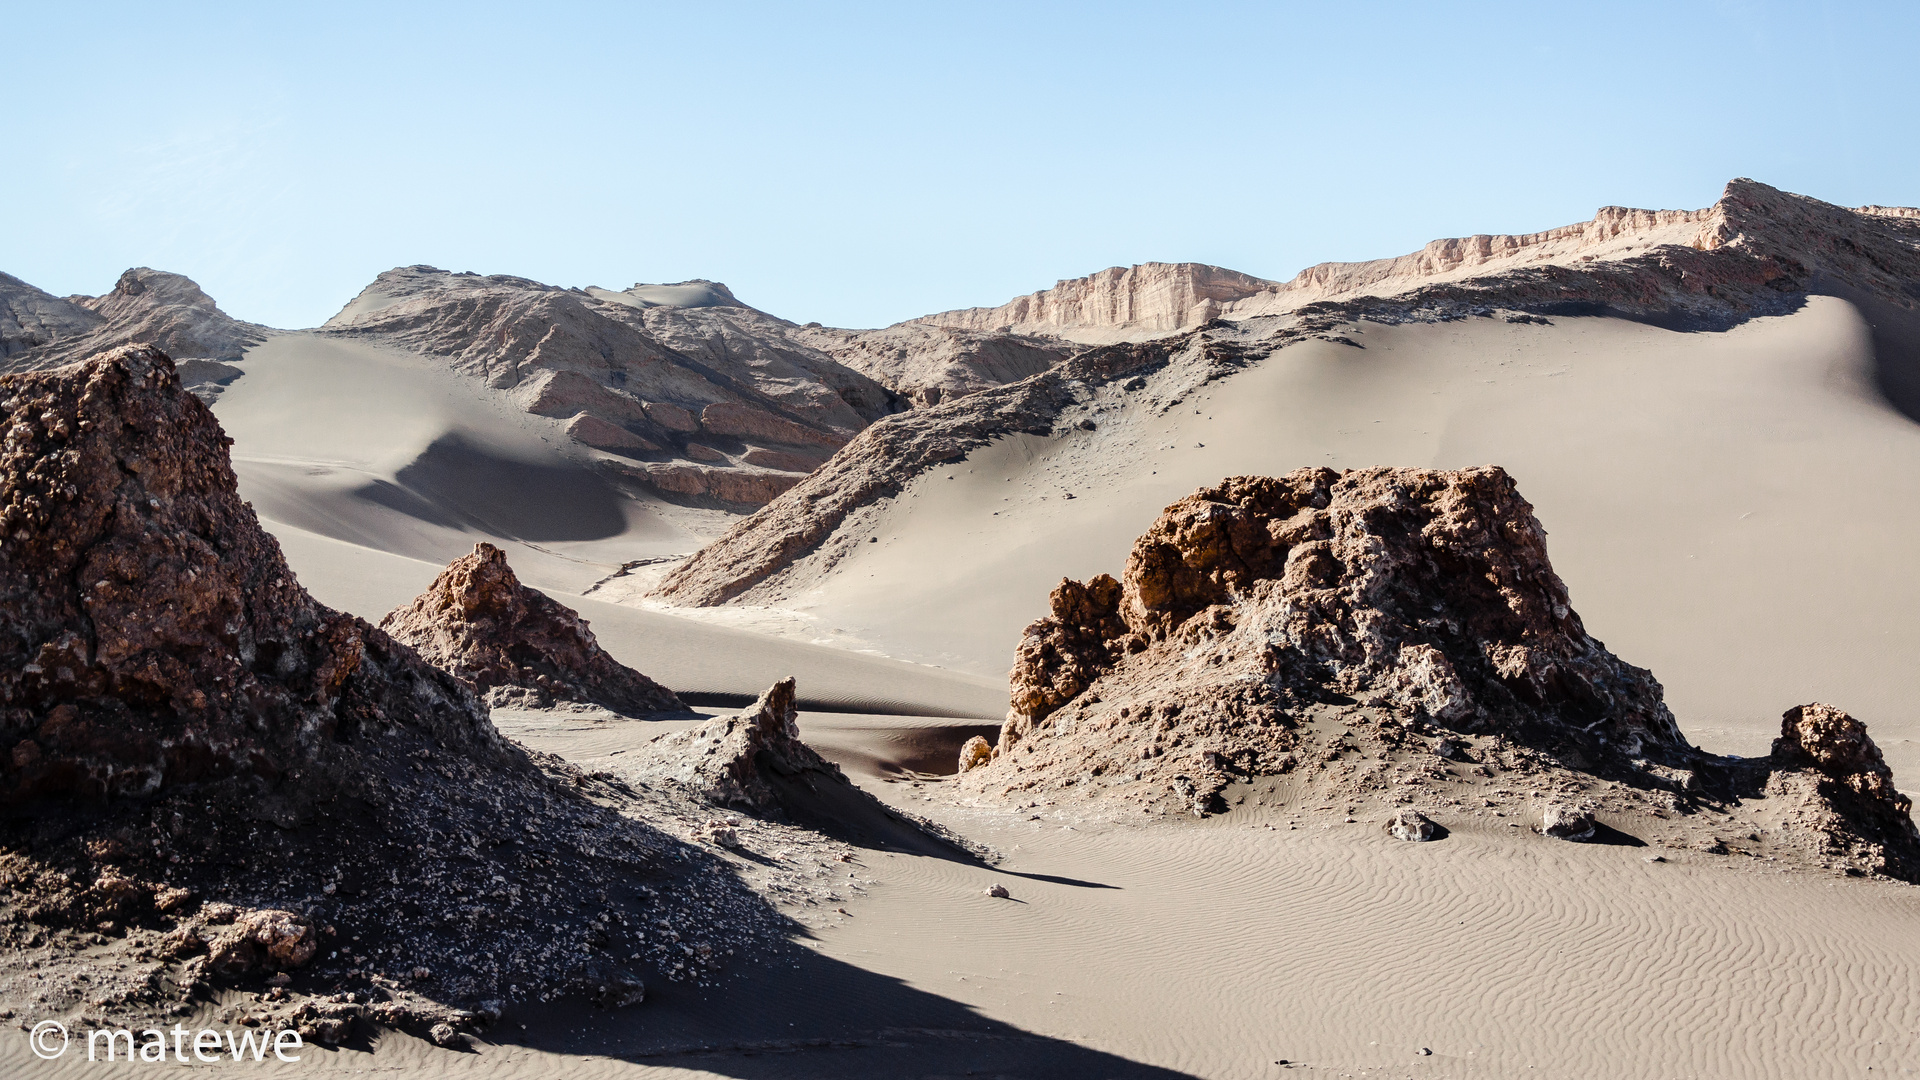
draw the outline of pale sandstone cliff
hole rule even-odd
[[[1587,269],[1646,257],[1665,248],[1709,252],[1728,245],[1761,246],[1797,233],[1802,241],[1834,228],[1833,212],[1852,218],[1892,219],[1901,226],[1920,218],[1920,208],[1868,206],[1851,211],[1779,191],[1748,179],[1731,181],[1719,201],[1701,210],[1647,210],[1613,206],[1601,208],[1590,221],[1524,235],[1482,235],[1433,241],[1417,252],[1384,260],[1318,263],[1283,284],[1200,264],[1149,263],[1070,280],[995,308],[976,308],[924,316],[915,323],[968,328],[1001,328],[1091,342],[1146,339],[1193,329],[1215,318],[1234,320],[1291,314],[1315,303],[1368,296],[1387,299],[1429,286],[1457,283],[1513,271],[1544,268]]]

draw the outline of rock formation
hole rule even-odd
[[[0,456],[0,795],[9,812],[0,822],[0,999],[12,1006],[29,985],[52,1010],[87,1002],[153,1013],[218,981],[291,971],[292,988],[354,988],[381,1004],[383,1022],[412,1022],[398,995],[471,1027],[475,1013],[448,1014],[445,1003],[535,997],[630,982],[624,959],[643,952],[675,977],[711,962],[668,956],[637,929],[660,918],[705,935],[723,907],[741,946],[778,935],[781,921],[742,888],[714,888],[715,912],[698,911],[639,882],[668,883],[690,868],[676,841],[610,808],[631,797],[502,740],[468,687],[373,626],[320,605],[303,590],[236,490],[225,439],[208,407],[182,389],[170,360],[158,350],[137,346],[64,368],[0,377],[6,436]],[[78,958],[82,937],[118,959]],[[587,904],[604,915],[590,923],[577,914]]]
[[[14,278],[0,275],[0,362],[7,371],[53,367],[118,346],[140,343],[161,349],[184,366],[191,361],[218,361],[239,358],[247,348],[266,339],[267,328],[230,318],[190,278],[142,267],[123,272],[112,291],[99,297],[74,296],[59,300]],[[209,379],[187,379],[213,383],[239,375],[236,368],[218,374],[208,370]]]
[[[1225,793],[1287,773],[1319,803],[1383,803],[1393,835],[1418,839],[1417,813],[1442,822],[1468,815],[1459,796],[1524,783],[1539,832],[1565,840],[1594,839],[1597,812],[1615,812],[1631,825],[1698,830],[1741,821],[1755,843],[1770,828],[1780,848],[1912,880],[1920,871],[1920,840],[1879,753],[1856,720],[1823,705],[1791,710],[1771,758],[1752,761],[1707,755],[1684,740],[1651,673],[1621,661],[1587,633],[1547,558],[1544,531],[1504,470],[1303,469],[1282,477],[1233,477],[1172,504],[1134,544],[1122,577],[1063,582],[1050,595],[1052,614],[1027,628],[1010,675],[1010,711],[988,763],[962,771],[958,788],[984,797],[1077,799],[1206,814],[1226,809]],[[1669,824],[1679,809],[1697,813],[1688,825]]]
[[[465,681],[495,706],[546,707],[562,701],[597,705],[630,716],[687,710],[672,692],[612,658],[598,644],[586,621],[570,608],[519,582],[501,549],[483,541],[470,554],[452,562],[420,597],[383,617],[379,628],[418,651],[425,659]]]
[[[1004,329],[1021,333],[1057,336],[1080,341],[1111,341],[1125,335],[1156,336],[1191,329],[1220,315],[1236,302],[1276,289],[1276,283],[1224,268],[1194,263],[1148,263],[1127,267],[1112,267],[1089,276],[1068,280],[994,308],[973,308],[923,316],[913,323],[981,331]]]
[[[1920,862],[1914,861],[1920,840],[1910,815],[1911,800],[1896,789],[1890,769],[1862,723],[1833,706],[1815,703],[1789,709],[1782,717],[1782,734],[1773,744],[1766,796],[1794,806],[1793,814],[1818,853],[1842,858],[1855,865],[1911,880],[1920,875]]]
[[[842,774],[799,739],[796,681],[790,677],[772,685],[747,712],[717,718],[687,730],[656,736],[634,764],[632,775],[648,784],[671,783],[717,808],[738,808],[761,815],[783,812],[782,788],[795,779],[812,776],[840,785],[847,782]]]

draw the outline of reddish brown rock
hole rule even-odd
[[[846,441],[846,437],[814,430],[761,409],[736,402],[718,402],[704,407],[700,419],[702,429],[716,435],[758,438],[784,444],[836,448]]]
[[[1920,875],[1920,839],[1910,815],[1911,799],[1898,790],[1882,754],[1861,722],[1834,706],[1814,703],[1789,709],[1783,716],[1781,736],[1773,742],[1767,796],[1781,801],[1821,852],[1863,869],[1911,879]]]
[[[311,766],[370,727],[404,721],[460,752],[489,750],[498,739],[466,690],[366,623],[319,605],[296,583],[279,550],[238,495],[220,427],[203,403],[181,391],[172,362],[158,350],[133,346],[79,365],[0,379],[6,432],[0,467],[0,743],[8,750],[0,776],[0,800],[14,805],[47,798],[146,796],[174,785],[245,773],[274,779]]]
[[[808,473],[825,462],[823,458],[768,449],[761,447],[749,447],[741,460],[746,464],[764,468],[797,473]]]
[[[383,618],[381,628],[419,651],[427,659],[475,687],[494,704],[544,707],[559,701],[589,703],[632,716],[685,711],[685,706],[672,692],[611,658],[598,644],[586,621],[571,609],[520,583],[499,547],[480,542],[472,553],[452,562],[423,594]]]
[[[1282,703],[1348,696],[1380,701],[1412,719],[1443,722],[1467,730],[1538,723],[1613,740],[1628,754],[1645,745],[1685,746],[1650,673],[1619,661],[1586,633],[1546,558],[1545,534],[1503,469],[1300,471],[1279,478],[1237,476],[1173,504],[1135,544],[1122,581],[1065,582],[1054,592],[1054,614],[1028,628],[1012,672],[1011,742],[1132,653],[1143,654],[1128,670],[1185,666],[1191,650],[1210,652],[1209,666],[1252,675]]]
[[[207,990],[207,980],[255,983],[271,970],[277,993],[324,985],[371,993],[382,975],[430,969],[435,998],[452,1003],[577,991],[583,956],[649,954],[675,971],[705,970],[711,958],[670,955],[638,929],[666,919],[695,941],[733,933],[735,947],[783,939],[782,923],[740,887],[715,882],[700,859],[632,813],[635,796],[501,738],[469,687],[377,628],[318,604],[302,589],[236,489],[225,438],[208,407],[185,391],[165,354],[139,346],[60,369],[0,378],[0,805],[0,985],[19,986],[35,946],[82,933],[90,940],[86,959],[35,967],[32,986],[46,1010],[67,1012],[113,1000],[116,1013],[156,1016]],[[698,872],[703,907],[648,887]],[[646,817],[691,811],[655,796]]]

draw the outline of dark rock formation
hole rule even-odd
[[[669,955],[638,928],[664,918],[691,935],[731,934],[739,948],[777,936],[783,923],[739,885],[712,885],[724,917],[651,888],[706,869],[671,839],[615,809],[631,797],[502,739],[468,686],[376,628],[318,604],[302,589],[236,489],[225,438],[207,406],[183,390],[169,358],[140,346],[60,369],[0,378],[0,807],[0,1006],[21,1007],[31,992],[51,1011],[93,1002],[153,1015],[222,981],[290,973],[292,989],[354,988],[390,1024],[421,1016],[397,1000],[519,999],[638,983],[610,965],[642,952],[680,976],[712,962]]]
[[[781,789],[790,779],[811,776],[836,784],[847,783],[842,773],[799,739],[795,680],[790,677],[772,685],[746,713],[716,718],[694,728],[656,737],[633,764],[634,776],[646,783],[672,783],[718,808],[734,807],[758,814],[776,814],[784,810]]]
[[[1911,800],[1895,788],[1891,771],[1861,722],[1833,706],[1815,703],[1789,709],[1783,716],[1781,736],[1773,742],[1767,796],[1790,805],[1799,825],[1813,838],[1815,850],[1870,870],[1912,880],[1920,876],[1920,837],[1910,816]]]
[[[1300,471],[1281,478],[1236,477],[1173,504],[1134,545],[1121,583],[1103,575],[1084,587],[1065,581],[1053,594],[1054,614],[1028,628],[1011,675],[1013,711],[1001,740],[1006,748],[1129,653],[1219,649],[1211,665],[1257,669],[1280,705],[1348,696],[1380,701],[1411,717],[1471,729],[1543,724],[1615,742],[1632,755],[1646,745],[1685,746],[1650,673],[1621,662],[1586,633],[1545,553],[1545,533],[1503,469]]]
[[[1376,805],[1393,835],[1415,839],[1419,822],[1520,810],[1545,837],[1613,842],[1630,830],[1657,830],[1666,843],[1715,853],[1768,851],[1798,861],[1920,879],[1920,839],[1880,754],[1857,721],[1824,705],[1791,710],[1771,758],[1751,760],[1705,754],[1684,740],[1651,673],[1621,661],[1587,633],[1547,559],[1544,530],[1501,468],[1300,470],[1283,477],[1233,477],[1172,504],[1135,543],[1122,577],[1063,583],[1052,592],[1052,614],[1028,627],[1011,675],[1011,709],[989,761],[961,771],[958,789],[987,796],[1088,800],[1208,815],[1285,773],[1296,798],[1315,804]],[[1516,807],[1514,786],[1531,793]]]
[[[598,644],[586,621],[571,609],[520,583],[499,547],[480,542],[472,553],[452,562],[423,594],[381,619],[380,628],[416,650],[429,661],[470,684],[494,705],[546,707],[560,701],[594,704],[629,716],[685,711],[686,707],[672,692],[612,658]]]

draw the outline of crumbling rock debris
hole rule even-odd
[[[1543,835],[1557,839],[1579,842],[1594,838],[1597,826],[1592,813],[1584,809],[1557,805],[1548,807],[1543,813],[1541,831]]]
[[[790,676],[769,687],[750,710],[737,715],[716,718],[693,728],[656,737],[625,766],[627,775],[645,782],[672,782],[716,807],[734,806],[760,814],[776,813],[783,805],[777,786],[783,778],[809,775],[847,784],[844,775],[799,739],[796,681]]]
[[[685,705],[670,691],[614,659],[599,646],[586,621],[578,613],[538,591],[521,584],[500,548],[482,541],[471,553],[449,564],[422,595],[381,619],[381,629],[418,650],[425,658],[475,687],[494,705],[546,707],[558,701],[586,702],[628,715],[686,711]]]
[[[1615,740],[1624,747],[1685,745],[1650,673],[1619,661],[1586,633],[1545,556],[1545,533],[1503,469],[1488,467],[1455,471],[1302,469],[1281,478],[1233,477],[1175,503],[1135,542],[1122,583],[1103,575],[1085,585],[1064,581],[1053,593],[1053,614],[1030,626],[1015,655],[1010,714],[999,744],[1003,754],[1064,704],[1107,675],[1185,668],[1190,649],[1213,653],[1208,665],[1253,675],[1243,690],[1275,707],[1344,695],[1377,701],[1413,719],[1450,723],[1471,730],[1497,724],[1541,723]]]
[[[1800,837],[1815,864],[1920,879],[1920,839],[1882,758],[1857,721],[1825,705],[1791,710],[1769,759],[1726,758],[1700,751],[1684,740],[1653,675],[1616,657],[1586,632],[1546,554],[1545,532],[1505,471],[1493,466],[1467,469],[1302,469],[1282,477],[1232,477],[1170,505],[1135,543],[1121,577],[1062,582],[1050,595],[1050,614],[1027,628],[1010,673],[1010,709],[989,762],[963,771],[953,785],[963,795],[1030,800],[1033,794],[1207,816],[1258,793],[1262,778],[1299,773],[1292,786],[1323,802],[1377,800],[1400,812],[1388,829],[1413,834],[1424,814],[1463,813],[1447,789],[1507,796],[1490,777],[1525,777],[1536,793],[1555,792],[1540,833],[1580,841],[1596,836],[1595,812],[1638,814],[1661,829],[1705,834],[1732,816],[1760,843],[1752,813],[1785,815],[1783,837]],[[1481,810],[1504,816],[1501,803],[1476,797]]]
[[[319,947],[319,933],[310,922],[288,911],[268,909],[248,912],[233,921],[230,928],[207,942],[208,966],[214,973],[230,978],[245,976],[264,970],[282,972],[303,967],[312,960]]]
[[[1423,814],[1410,808],[1402,808],[1395,811],[1387,823],[1387,832],[1396,839],[1411,842],[1424,842],[1434,840],[1438,832],[1435,824]]]
[[[105,800],[150,795],[177,784],[248,774],[274,779],[315,767],[369,727],[401,722],[460,752],[494,754],[499,739],[463,687],[372,626],[317,604],[296,583],[279,550],[238,495],[220,427],[203,404],[181,391],[171,361],[155,348],[129,347],[82,364],[0,379],[6,434],[0,462],[0,747],[0,802],[17,805],[45,799]]]

